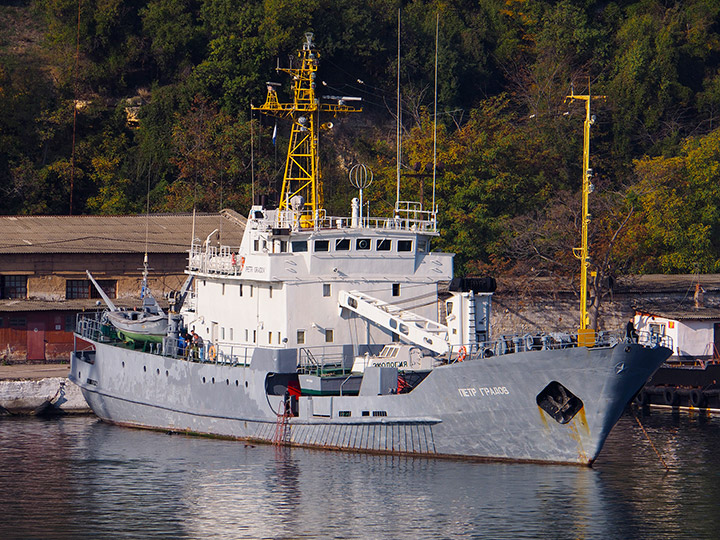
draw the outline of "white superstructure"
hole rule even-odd
[[[252,207],[241,246],[220,246],[212,244],[212,237],[192,245],[189,272],[195,276],[195,293],[183,312],[186,326],[214,344],[218,354],[235,357],[240,349],[259,347],[281,348],[326,347],[329,355],[341,345],[364,343],[383,344],[393,340],[392,333],[350,313],[338,317],[338,299],[341,291],[360,291],[434,321],[438,320],[438,282],[452,279],[452,254],[430,252],[430,240],[437,235],[434,214],[421,211],[417,206],[406,204],[395,212],[395,218],[324,218],[307,227],[289,211],[268,210],[259,205]]]

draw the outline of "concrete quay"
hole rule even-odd
[[[91,412],[79,388],[68,380],[70,364],[44,364],[40,365],[26,364],[0,366],[0,414],[42,414],[87,413]]]

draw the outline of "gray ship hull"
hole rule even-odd
[[[356,396],[298,396],[296,417],[282,417],[284,396],[267,394],[268,350],[258,349],[248,366],[195,362],[120,348],[109,344],[91,341],[96,351],[73,354],[70,379],[80,386],[91,409],[103,420],[124,425],[300,446],[357,451],[434,456],[451,456],[500,460],[592,464],[627,403],[670,353],[665,347],[649,348],[623,342],[611,347],[589,349],[582,347],[553,350],[521,352],[436,367],[411,393],[390,394],[374,391],[372,376],[364,375],[368,382]],[[539,405],[538,396],[552,383],[560,383],[582,402],[582,406],[567,423],[560,423]]]

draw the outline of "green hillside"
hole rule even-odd
[[[433,94],[436,14],[440,17],[438,91],[438,200],[443,234],[435,248],[456,251],[458,272],[572,276],[578,269],[570,248],[579,244],[583,105],[565,100],[570,91],[607,96],[593,104],[592,158],[595,190],[591,196],[593,267],[599,279],[623,273],[720,272],[720,127],[714,113],[720,112],[720,2],[711,0],[622,2],[490,0],[463,1],[293,0],[80,0],[79,21],[77,0],[16,1],[0,5],[0,214],[108,214],[144,212],[149,187],[151,211],[164,212],[233,208],[245,214],[251,202],[251,105],[264,102],[266,80],[284,83],[279,93],[287,100],[290,83],[274,71],[302,44],[304,31],[312,31],[321,57],[319,94],[362,96],[364,114],[336,120],[321,142],[326,204],[330,213],[346,213],[354,193],[346,176],[353,163],[363,162],[374,171],[375,181],[365,194],[372,215],[389,215],[395,198],[395,112],[398,8],[402,8],[401,75],[404,141],[402,167],[408,174],[428,170],[432,163]],[[253,114],[255,191],[277,197],[289,127],[280,121],[277,147],[270,138],[276,121]],[[401,198],[431,202],[433,185],[426,177],[408,175],[403,180]]]

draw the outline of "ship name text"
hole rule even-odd
[[[461,397],[482,397],[502,395],[510,395],[506,386],[495,386],[493,387],[480,387],[458,388],[458,391]]]

